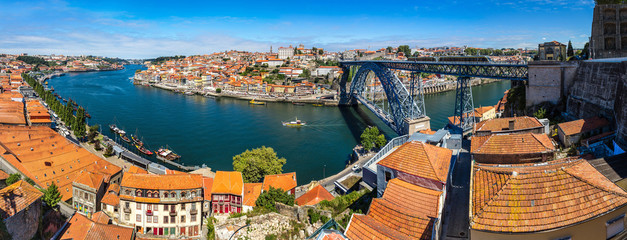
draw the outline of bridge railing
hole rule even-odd
[[[392,139],[382,148],[379,151],[379,152],[364,164],[363,167],[367,167],[381,159],[384,156],[390,151],[396,147],[401,145],[405,143],[409,138],[411,136],[407,135],[403,135]]]

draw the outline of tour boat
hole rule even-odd
[[[167,160],[172,161],[179,160],[181,156],[175,153],[171,150],[166,148],[160,148],[155,152],[157,153],[156,158],[162,160]]]
[[[291,127],[296,127],[305,126],[306,124],[306,122],[301,122],[303,121],[297,119],[297,118],[293,121],[287,122],[282,122],[283,127],[284,126]]]
[[[315,103],[315,104],[312,105],[318,107],[324,106],[324,105],[319,103]]]
[[[116,133],[119,131],[119,130],[115,124],[110,124],[109,126],[110,130]]]
[[[136,148],[142,153],[147,155],[151,155],[154,153],[149,150],[143,147],[144,146],[135,145]]]
[[[131,138],[133,142],[137,145],[142,146],[144,145],[142,141],[141,141],[137,135],[131,135]]]
[[[257,105],[263,105],[267,104],[265,102],[255,101],[255,99],[253,99],[249,101],[250,104]]]
[[[131,141],[126,135],[124,131],[120,130],[120,131],[119,135],[122,140],[128,143],[131,143]]]

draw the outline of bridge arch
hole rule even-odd
[[[348,102],[355,103],[359,101],[372,111],[378,117],[396,132],[400,134],[406,132],[407,124],[405,124],[406,119],[416,119],[426,116],[421,94],[418,95],[418,104],[405,86],[392,70],[381,65],[375,62],[368,62],[361,65],[354,75],[351,84],[349,93],[347,94]],[[385,94],[385,100],[387,100],[388,108],[377,103],[376,94],[373,99],[366,97],[368,78],[374,74],[376,81],[372,81],[380,83],[382,89]],[[414,91],[417,93],[422,91]]]

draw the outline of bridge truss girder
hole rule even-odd
[[[365,63],[359,67],[352,80],[350,91],[347,95],[348,99],[344,101],[349,103],[354,100],[358,100],[368,108],[378,117],[391,128],[400,135],[404,135],[407,130],[404,123],[405,119],[417,119],[425,116],[424,103],[417,104],[414,98],[405,87],[392,70],[375,63]],[[371,72],[374,73],[385,93],[387,101],[387,109],[381,103],[377,101],[376,97],[370,100],[364,95],[368,93],[366,90],[366,83]]]
[[[471,79],[468,77],[458,77],[457,82],[456,94],[455,109],[454,117],[459,119],[453,123],[463,131],[461,132],[466,132],[473,129],[475,124],[474,113],[474,103],[472,95],[471,84]]]

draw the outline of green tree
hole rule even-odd
[[[5,181],[6,184],[9,185],[10,185],[20,180],[21,179],[21,175],[18,173],[13,173],[15,174],[10,174],[10,175]]]
[[[405,54],[403,55],[407,57],[411,56],[411,50],[409,46],[407,45],[400,45],[397,50],[397,54],[398,52],[402,52]]]
[[[222,89],[220,88],[218,88],[214,91],[216,91],[216,93],[221,93]]]
[[[323,55],[324,54],[324,50],[322,49],[318,49],[318,55]]]
[[[386,48],[386,50],[388,53],[392,53],[393,51],[393,47],[389,46]]]
[[[546,118],[546,109],[545,109],[542,107],[539,109],[533,114],[535,118],[541,119]]]
[[[478,53],[477,49],[473,48],[467,48],[463,51],[467,54],[465,55],[470,55],[472,56],[477,55],[477,51]]]
[[[567,57],[571,57],[574,56],[574,52],[571,41],[569,40],[567,48]]]
[[[585,44],[580,56],[583,59],[588,59],[590,55],[589,52],[589,43],[587,43]]]
[[[270,189],[261,193],[255,203],[257,207],[264,208],[272,211],[276,211],[275,205],[277,202],[292,206],[294,205],[295,199],[294,195],[289,194],[281,189],[276,189],[270,186]]]
[[[207,238],[208,240],[212,240],[216,239],[215,236],[215,230],[214,223],[216,219],[213,217],[209,217],[208,219],[207,217],[206,225],[208,230],[207,234]]]
[[[44,193],[43,200],[48,206],[52,208],[56,207],[56,206],[61,199],[61,195],[57,187],[53,181],[52,184],[46,189]]]
[[[382,147],[386,144],[386,140],[384,135],[380,133],[379,129],[376,127],[370,126],[364,130],[360,137],[361,141],[361,144],[365,150],[369,151],[375,147],[381,148]]]
[[[113,149],[112,144],[108,144],[104,153],[104,156],[107,157],[112,156],[113,154]]]
[[[299,77],[310,78],[311,74],[309,69],[303,69],[303,73],[300,74]]]
[[[279,174],[283,171],[282,167],[286,162],[286,158],[279,158],[274,150],[270,147],[261,146],[263,147],[246,151],[233,157],[233,169],[242,173],[245,183],[260,182],[265,175]]]

